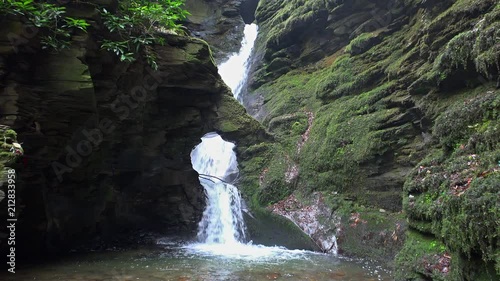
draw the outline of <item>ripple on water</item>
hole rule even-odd
[[[78,255],[60,261],[34,267],[23,267],[14,275],[0,275],[0,280],[5,281],[29,280],[46,281],[123,281],[128,280],[165,281],[169,280],[176,281],[262,281],[271,280],[304,281],[308,280],[323,281],[331,280],[354,281],[392,280],[389,274],[380,267],[364,261],[354,260],[341,258],[330,255],[299,250],[290,250],[280,247],[266,247],[258,245],[244,244],[228,246],[195,244],[183,245],[172,243],[159,243],[158,247],[117,252],[95,253],[84,255]]]

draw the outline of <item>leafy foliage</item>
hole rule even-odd
[[[19,0],[5,0],[0,5],[0,14],[10,14],[23,17],[34,26],[43,30],[46,31],[41,37],[42,48],[49,48],[57,51],[69,47],[70,33],[75,27],[85,31],[87,26],[90,25],[84,20],[79,20],[67,17],[63,19],[63,15],[67,12],[65,6],[59,6],[54,4],[42,2],[35,2],[32,0],[17,1]]]
[[[101,48],[115,53],[121,61],[133,62],[137,53],[144,51],[146,59],[153,69],[157,68],[155,57],[148,46],[154,43],[164,44],[164,39],[156,34],[160,32],[169,32],[178,33],[182,32],[182,27],[178,22],[186,17],[189,13],[182,8],[185,0],[160,0],[156,1],[140,0],[121,1],[117,10],[112,12],[89,1],[81,1],[80,3],[94,6],[100,11],[104,24],[110,33],[109,38],[103,40]],[[23,17],[32,25],[41,29],[40,41],[44,49],[51,49],[57,51],[69,47],[72,33],[79,31],[86,32],[92,26],[84,19],[67,16],[66,6],[70,4],[54,4],[49,1],[18,0],[5,0],[0,3],[0,14],[9,14]]]
[[[119,56],[121,61],[133,61],[135,53],[139,52],[142,47],[145,47],[145,56],[150,66],[156,69],[157,65],[155,60],[155,56],[147,46],[156,43],[163,44],[163,38],[154,35],[159,31],[164,31],[169,30],[172,32],[177,33],[182,31],[181,27],[177,22],[183,19],[189,14],[186,10],[182,9],[183,0],[161,0],[154,2],[143,0],[129,0],[120,2],[120,7],[116,13],[112,13],[103,8],[101,14],[104,20],[104,24],[110,32],[117,33],[121,40],[115,42],[107,40],[102,44],[101,48],[115,53]]]

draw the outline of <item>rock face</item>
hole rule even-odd
[[[243,94],[245,108],[273,134],[278,143],[256,145],[247,153],[256,156],[242,166],[258,172],[257,185],[247,191],[257,204],[266,206],[272,203],[277,212],[284,212],[279,208],[292,193],[302,206],[314,205],[314,194],[321,193],[332,213],[332,220],[324,220],[325,228],[334,228],[340,216],[339,235],[339,249],[347,254],[392,260],[397,252],[397,280],[495,280],[500,273],[498,220],[499,142],[498,87],[500,53],[498,38],[500,7],[497,1],[365,1],[322,1],[260,1],[256,15],[260,33],[257,39],[249,91]],[[348,237],[357,237],[357,243]]]
[[[56,54],[41,50],[36,37],[25,35],[26,28],[18,18],[4,18],[1,25],[0,68],[2,91],[0,98],[1,123],[9,126],[17,132],[19,142],[23,143],[25,155],[13,165],[18,175],[17,198],[18,223],[17,228],[18,254],[56,252],[70,249],[92,237],[109,238],[119,233],[127,233],[139,230],[191,235],[196,228],[204,207],[204,193],[190,159],[190,152],[206,132],[217,131],[225,138],[237,142],[241,150],[266,135],[259,124],[248,116],[219,77],[208,45],[199,39],[164,34],[166,45],[153,47],[157,57],[158,71],[152,70],[144,61],[138,60],[133,63],[120,63],[114,55],[98,49],[99,29],[72,36],[72,47]],[[14,46],[9,39],[13,35],[27,39]],[[93,18],[94,27],[99,27],[99,21]],[[5,214],[2,210],[1,218],[5,220]]]
[[[317,193],[312,196],[313,201],[310,205],[304,206],[293,194],[284,200],[272,206],[272,212],[285,217],[296,223],[301,229],[315,241],[322,252],[336,254],[338,253],[337,241],[336,237],[340,234],[337,229],[336,224],[341,224],[340,223],[340,217],[333,217],[330,208],[324,204],[324,199],[321,194]],[[331,226],[327,226],[321,222],[326,220],[329,221],[333,221],[337,220],[337,223]]]
[[[207,41],[210,45],[218,64],[228,58],[230,54],[239,50],[243,32],[244,22],[240,14],[240,8],[243,1],[239,0],[218,0],[214,1],[208,0],[187,0],[184,7],[191,13],[188,17],[186,26],[191,30],[192,35]]]
[[[206,40],[210,46],[217,64],[219,64],[227,59],[231,54],[239,51],[243,34],[244,25],[249,24],[255,21],[255,12],[259,0],[185,0],[185,7],[191,14],[187,19],[186,25],[191,32],[192,36]]]

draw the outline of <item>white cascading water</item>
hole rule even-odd
[[[198,238],[202,243],[210,245],[217,244],[237,244],[245,241],[245,226],[242,213],[241,198],[238,189],[228,182],[234,179],[238,172],[236,156],[233,150],[235,145],[224,141],[217,133],[209,133],[202,138],[202,143],[195,147],[191,154],[193,167],[200,175],[200,182],[204,187],[207,198],[207,205],[200,223],[199,222]],[[225,62],[218,67],[220,75],[227,85],[231,87],[234,96],[237,97],[247,76],[250,55],[257,35],[257,25],[251,24],[245,26],[242,46],[239,53],[234,54]]]
[[[224,141],[217,133],[211,133],[204,136],[201,143],[192,151],[191,156],[193,167],[200,175],[200,182],[204,187],[207,197],[206,208],[199,226],[198,237],[201,242],[209,244],[232,244],[245,241],[245,229],[241,206],[241,198],[238,190],[234,185],[225,182],[238,173],[236,156],[233,150],[235,145]]]
[[[258,26],[255,24],[246,24],[244,30],[244,37],[242,41],[242,45],[240,50],[237,54],[233,54],[227,61],[218,66],[219,73],[224,81],[231,89],[235,98],[241,101],[240,93],[242,88],[246,82],[248,74],[248,70],[250,62],[249,60],[258,32]]]
[[[200,181],[204,187],[207,198],[207,205],[199,224],[198,237],[199,243],[187,245],[186,249],[197,254],[203,253],[211,256],[216,255],[226,257],[250,260],[281,259],[286,259],[294,257],[301,257],[305,251],[299,250],[288,250],[282,247],[268,247],[260,245],[252,245],[252,241],[245,243],[245,226],[242,214],[242,202],[238,189],[231,184],[227,183],[232,181],[238,173],[236,156],[233,150],[236,145],[224,141],[217,133],[209,133],[202,138],[202,142],[192,151],[191,156],[193,167],[200,175]],[[242,48],[240,52],[235,54],[219,66],[219,73],[226,84],[230,86],[236,98],[245,82],[248,70],[248,62],[257,34],[257,28],[255,24],[245,25],[245,36],[242,42]]]

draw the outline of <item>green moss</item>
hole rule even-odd
[[[311,24],[320,17],[319,15],[325,10],[339,5],[333,0],[324,1],[320,0],[303,1],[301,0],[279,0],[277,1],[260,1],[256,13],[257,20],[260,24],[262,29],[266,30],[267,36],[267,49],[276,51],[292,44],[293,40],[293,36],[309,30]]]
[[[5,126],[0,126],[0,172],[4,170],[5,166],[11,165],[20,156],[17,154],[12,152],[14,142],[17,142],[17,133],[13,130]]]
[[[442,242],[430,236],[425,236],[411,230],[407,232],[406,240],[402,249],[398,254],[396,258],[396,280],[419,280],[431,278],[431,280],[447,280],[447,274],[443,273],[437,269],[433,269],[430,265],[438,263],[438,259],[446,252],[447,248]]]
[[[461,196],[444,196],[443,201],[442,220],[436,228],[435,232],[439,231],[439,235],[447,244],[450,248],[458,252],[464,253],[469,258],[475,253],[480,253],[484,261],[494,261],[500,237],[500,209],[498,205],[498,198],[500,198],[500,173],[496,172],[484,178],[477,178],[472,181],[468,190]]]
[[[303,120],[302,121],[302,122],[297,121],[292,124],[291,131],[293,135],[300,135],[304,133],[308,127],[307,120],[307,119]]]
[[[397,201],[398,183],[389,182],[378,190],[373,190],[373,180],[381,175],[392,175],[396,167],[402,171],[415,166],[413,171],[405,176],[403,203],[408,222],[415,234],[426,233],[423,239],[413,236],[402,256],[411,255],[400,263],[401,271],[410,280],[480,280],[478,272],[487,268],[498,268],[498,240],[494,223],[498,207],[494,205],[496,193],[486,187],[494,188],[497,178],[490,175],[499,160],[498,93],[491,84],[476,78],[482,73],[487,79],[498,74],[498,47],[494,38],[498,37],[499,5],[495,0],[462,0],[442,2],[403,1],[405,10],[413,12],[387,29],[382,28],[353,39],[346,48],[348,53],[343,56],[341,38],[335,37],[338,48],[321,61],[313,62],[302,59],[312,48],[306,44],[300,45],[303,51],[295,60],[287,49],[296,37],[309,44],[318,29],[303,32],[315,5],[343,19],[336,1],[278,1],[260,1],[257,17],[261,27],[261,51],[266,46],[264,59],[269,63],[276,58],[289,58],[295,70],[277,74],[263,71],[260,75],[262,86],[254,92],[264,97],[265,116],[263,121],[273,132],[279,143],[261,160],[270,159],[276,164],[267,163],[270,182],[264,182],[260,189],[266,196],[262,203],[267,204],[285,196],[288,191],[302,192],[306,198],[311,191],[321,191],[347,200],[332,200],[330,208],[343,216],[345,226],[351,213],[363,205],[370,206],[388,197]],[[435,261],[445,248],[453,257],[449,274],[425,268],[425,261]],[[308,139],[299,154],[296,146],[300,134],[306,129],[304,117],[289,117],[307,111],[315,113]],[[367,233],[375,233],[376,226],[390,228],[383,223],[377,224],[383,215],[364,210],[372,225],[363,226]],[[291,162],[299,168],[298,180],[286,185],[283,175]],[[352,51],[376,36],[380,43],[358,54]],[[484,225],[476,225],[468,218],[477,218],[481,212],[487,215]],[[363,253],[363,247],[351,239],[348,243],[353,252]],[[481,161],[470,166],[472,154]],[[465,193],[453,188],[468,185]],[[364,237],[360,232],[352,235],[360,240]],[[268,81],[275,75],[282,75],[279,79]],[[428,241],[425,247],[416,241]],[[479,236],[482,231],[487,237]]]
[[[272,133],[281,137],[296,136],[300,135],[307,129],[308,125],[308,118],[305,112],[300,112],[295,114],[284,115],[274,118],[269,122],[268,129]]]
[[[294,191],[290,184],[285,181],[285,174],[290,163],[285,155],[277,153],[273,157],[269,163],[268,167],[266,167],[266,171],[263,171],[263,186],[261,190],[259,190],[258,197],[258,201],[261,205],[266,206],[277,202],[284,199],[288,196]]]
[[[487,75],[500,71],[500,47],[497,43],[497,39],[500,35],[500,24],[498,21],[500,17],[500,9],[498,3],[494,10],[486,15],[471,29],[458,34],[451,39],[438,57],[435,63],[435,67],[442,71],[447,69],[460,67],[467,68],[473,62],[478,72]],[[474,5],[472,1],[458,1],[453,8],[455,12],[468,9],[473,9]]]
[[[444,280],[478,280],[482,267],[488,273],[483,280],[496,280],[494,274],[489,268],[498,268],[500,206],[497,204],[500,197],[500,174],[498,168],[500,164],[499,103],[497,91],[487,91],[481,88],[480,94],[469,93],[472,97],[458,95],[452,99],[443,101],[449,108],[437,117],[433,132],[434,136],[442,143],[444,149],[433,150],[428,155],[409,176],[405,184],[404,208],[409,218],[410,226],[422,232],[429,233],[444,243],[453,254],[457,263]]]
[[[330,67],[329,72],[316,89],[315,94],[317,98],[325,101],[339,98],[343,96],[355,94],[357,90],[361,88],[368,79],[369,73],[360,71],[361,70],[350,56],[345,55],[338,58],[332,66]]]
[[[309,109],[314,108],[318,102],[313,100],[310,94],[315,88],[314,76],[301,72],[291,72],[280,77],[271,84],[266,85],[258,89],[258,92],[264,93],[265,103],[265,108],[268,112],[263,122],[267,126],[273,119],[277,118]]]
[[[244,108],[238,104],[238,103],[232,96],[228,95],[223,95],[219,104],[218,113],[219,117],[217,127],[217,129],[224,133],[232,133],[240,131],[243,132],[248,132],[257,134],[262,131],[262,127],[246,113]]]
[[[11,129],[7,129],[9,130],[6,130],[4,134],[2,135],[8,139],[11,138],[9,139],[15,140],[17,137],[17,133],[13,130]]]
[[[447,109],[444,113],[437,117],[434,129],[434,135],[439,139],[442,144],[450,149],[454,148],[458,144],[463,144],[466,139],[476,132],[486,137],[484,133],[490,129],[493,138],[500,136],[498,124],[500,120],[500,97],[498,91],[494,91],[463,102],[457,103]],[[485,140],[485,144],[491,141]]]
[[[362,53],[363,52],[367,50],[370,46],[370,42],[371,42],[373,38],[376,38],[376,35],[373,33],[362,33],[351,41],[347,47],[346,45],[345,52],[346,52],[353,55]]]
[[[359,164],[367,162],[384,153],[387,148],[387,143],[383,141],[386,130],[377,130],[380,124],[398,112],[396,109],[384,109],[383,99],[388,93],[393,84],[388,83],[360,95],[352,97],[344,97],[319,109],[310,133],[311,141],[304,146],[304,152],[301,156],[300,160],[302,168],[301,175],[302,185],[310,189],[317,190],[325,189],[337,191],[353,190],[353,186],[358,186],[363,177],[359,177]]]

